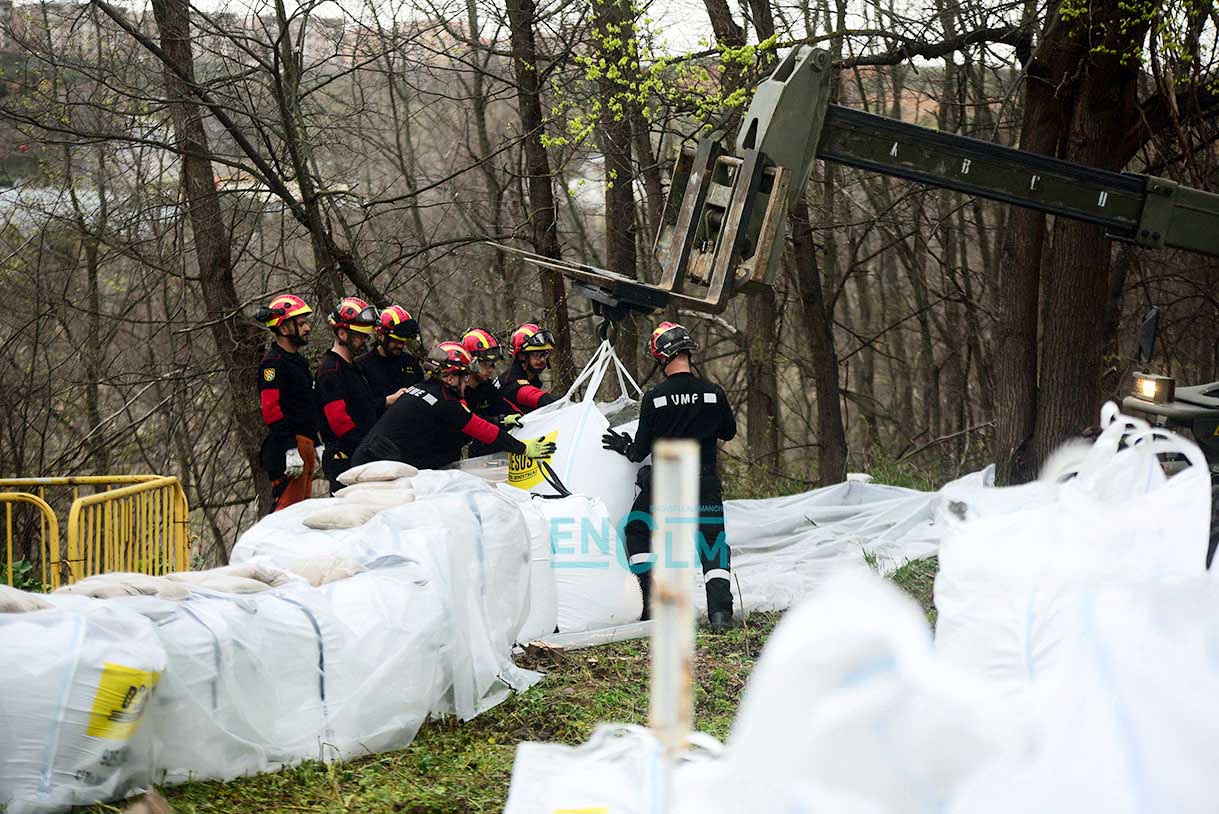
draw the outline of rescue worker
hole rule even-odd
[[[267,306],[259,308],[255,317],[275,334],[275,340],[262,355],[258,384],[262,416],[269,433],[260,449],[260,464],[270,477],[272,485],[270,511],[274,512],[310,497],[312,476],[316,465],[318,437],[313,388],[314,382],[307,362],[299,351],[307,343],[311,327],[308,319],[313,310],[298,295],[286,294],[274,298]]]
[[[352,362],[363,353],[380,319],[377,310],[358,297],[346,297],[338,303],[327,318],[335,337],[333,345],[323,356],[316,374],[317,405],[321,412],[320,427],[325,449],[322,459],[322,469],[329,481],[332,494],[342,487],[337,478],[351,466],[350,459],[356,448],[377,420],[378,406],[384,400],[375,396],[363,374]]]
[[[552,334],[535,323],[527,323],[518,327],[511,335],[509,341],[512,363],[497,381],[502,397],[516,413],[526,413],[555,401],[558,397],[543,389],[540,375],[549,365],[549,358],[554,349],[554,339]]]
[[[466,386],[464,397],[472,412],[489,421],[511,428],[520,425],[520,414],[503,398],[496,383],[497,375],[496,367],[503,356],[503,350],[494,335],[482,328],[472,328],[463,335],[462,346],[473,356],[473,364]]]
[[[634,462],[643,461],[651,452],[654,440],[661,438],[698,440],[700,448],[699,518],[696,545],[702,564],[711,629],[719,633],[732,625],[733,612],[730,585],[730,551],[725,535],[722,489],[717,462],[717,441],[734,439],[738,426],[724,390],[692,373],[691,353],[698,347],[685,327],[665,321],[654,330],[649,343],[649,351],[662,367],[666,378],[643,394],[638,430],[634,438],[611,429],[603,437],[603,447],[618,452]],[[637,574],[644,595],[644,617],[648,619],[651,573],[650,526],[644,518],[651,509],[650,467],[643,468],[639,482],[641,490],[632,507],[632,513],[626,528],[626,546],[632,570]]]
[[[422,383],[411,386],[377,422],[356,450],[352,465],[360,465],[377,460],[398,460],[422,469],[439,469],[458,460],[463,446],[471,440],[480,442],[493,450],[521,454],[530,459],[547,458],[555,452],[555,444],[538,439],[522,442],[509,435],[505,429],[474,414],[461,396],[474,359],[459,342],[443,342],[430,352],[425,363],[432,375]]]
[[[377,346],[358,357],[354,362],[367,381],[375,397],[381,400],[378,405],[378,415],[383,414],[397,399],[406,388],[423,380],[424,372],[420,359],[422,352],[418,325],[406,309],[398,305],[391,305],[381,311],[377,328],[378,342]]]

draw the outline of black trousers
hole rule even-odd
[[[704,576],[709,614],[719,611],[732,612],[733,604],[730,583],[730,551],[725,532],[722,486],[717,475],[704,475],[700,478],[698,526],[695,542],[696,553],[700,559]],[[650,478],[646,476],[640,480],[640,492],[632,506],[632,515],[625,529],[625,542],[631,568],[639,580],[644,596],[644,618],[650,618],[651,548],[651,489]]]

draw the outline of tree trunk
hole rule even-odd
[[[524,138],[524,148],[528,181],[528,218],[534,250],[541,255],[555,259],[562,259],[557,233],[558,218],[552,184],[549,159],[541,140],[544,130],[534,28],[535,0],[506,0],[506,10],[509,20],[518,109]],[[556,357],[553,367],[555,389],[566,390],[574,379],[570,329],[565,284],[561,272],[542,270],[540,274],[544,299],[549,309],[548,326],[556,338]]]
[[[259,340],[257,328],[244,318],[234,283],[229,234],[224,221],[215,184],[208,141],[198,104],[191,98],[181,75],[194,82],[193,58],[190,33],[188,0],[153,0],[153,10],[160,36],[161,46],[173,68],[166,66],[163,76],[174,124],[175,142],[181,158],[181,176],[193,234],[205,310],[218,355],[222,361],[227,383],[230,421],[236,427],[239,445],[261,496],[269,495],[269,482],[259,463],[260,430],[262,425],[257,408],[257,386],[255,350]]]
[[[820,271],[818,267],[807,203],[802,197],[790,212],[789,227],[792,236],[796,290],[801,302],[805,331],[809,339],[818,403],[819,478],[822,486],[845,481],[847,450],[842,414],[837,361],[832,328],[832,319],[825,302]]]
[[[1020,483],[1035,477],[1038,463],[1030,448],[1037,415],[1038,387],[1038,356],[1037,351],[1040,278],[1046,223],[1044,214],[1027,209],[1010,206],[1002,243],[997,301],[1003,304],[996,322],[993,349],[996,398],[996,421],[992,453],[997,466],[996,479],[998,483]],[[1064,85],[1080,60],[1080,48],[1067,37],[1064,25],[1056,17],[1047,29],[1026,71],[1025,98],[1020,144],[1022,150],[1049,155],[1056,155],[1069,113],[1074,90]]]
[[[629,0],[593,0],[593,36],[599,56],[610,69],[602,72],[598,83],[601,108],[600,117],[600,135],[605,162],[605,234],[607,269],[629,278],[637,278],[636,232],[637,226],[634,192],[634,166],[632,160],[632,121],[637,103],[635,96],[637,84],[637,55],[634,28],[634,10]],[[627,319],[620,323],[615,339],[616,349],[625,366],[638,379],[637,367],[639,332],[635,320]]]

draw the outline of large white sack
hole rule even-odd
[[[669,810],[662,795],[661,746],[648,728],[601,723],[593,732],[587,742],[576,747],[549,743],[520,743],[515,754],[512,777],[504,814],[548,814],[552,812],[602,812],[616,814],[647,814]],[[690,736],[690,749],[674,769],[675,799],[689,795],[698,776],[693,770],[700,766],[715,767],[714,758],[722,748],[712,737],[695,733]]]
[[[530,539],[530,570],[527,615],[517,636],[517,643],[525,644],[553,633],[557,625],[557,596],[548,520],[540,504],[543,499],[501,483],[496,489],[503,495],[516,502]]]
[[[1150,812],[1197,814],[1215,811],[1215,737],[1219,730],[1219,658],[1219,591],[1208,576],[1150,586],[1079,589],[1059,608],[1065,645],[1061,656],[1039,673],[1029,692],[1041,732],[1040,747],[1028,760],[1004,759],[977,775],[954,803],[953,814],[1025,814],[1029,812],[1119,814]]]
[[[1210,480],[1199,448],[1186,440],[1151,429],[1108,408],[1104,415],[1105,428],[1073,480],[1021,489],[1010,501],[994,493],[955,504],[954,514],[965,519],[950,522],[940,554],[940,569],[936,579],[937,650],[954,663],[993,680],[998,691],[1017,695],[1055,660],[1064,655],[1067,643],[1062,614],[1077,590],[1106,585],[1150,585],[1163,580],[1203,575],[1209,519]],[[1179,452],[1194,465],[1170,479],[1163,474],[1155,453]],[[1117,448],[1123,437],[1128,446]]]
[[[0,809],[10,814],[63,811],[72,806],[121,798],[149,787],[153,777],[150,750],[135,740],[166,664],[166,655],[147,620],[110,603],[70,596],[48,597],[55,608],[24,613],[0,613],[0,650],[4,655],[4,666],[0,673]]]
[[[928,625],[916,603],[890,583],[864,569],[834,577],[806,601],[789,612],[771,636],[746,688],[711,797],[729,800],[737,790],[748,789],[758,811],[810,810],[811,800],[794,807],[791,791],[805,785],[868,803],[889,814],[940,811],[962,783],[986,762],[1025,747],[1025,733],[979,683],[935,661]]]
[[[635,480],[639,465],[612,451],[603,449],[601,438],[611,425],[594,399],[607,371],[616,371],[623,390],[632,385],[637,396],[640,390],[624,371],[609,342],[604,342],[597,350],[568,393],[557,401],[523,416],[521,427],[512,431],[512,435],[521,440],[540,438],[556,442],[556,453],[546,462],[560,483],[572,494],[602,499],[614,523],[620,522],[628,513],[636,495]],[[538,494],[555,496],[561,492],[547,480],[545,468],[521,455],[509,455],[508,485]],[[585,390],[584,396],[577,400],[574,393],[583,386]]]

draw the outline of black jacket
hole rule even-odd
[[[264,468],[274,476],[281,470],[284,453],[297,447],[296,435],[305,436],[317,443],[318,433],[314,395],[314,382],[306,360],[300,354],[283,350],[278,344],[272,344],[261,358],[258,384],[262,416],[269,433],[263,444],[262,456]]]
[[[475,387],[466,389],[464,397],[467,404],[473,413],[489,421],[493,422],[507,415],[518,412],[503,398],[495,380],[481,382]]]
[[[476,440],[496,451],[525,452],[525,445],[512,437],[503,429],[475,415],[459,395],[435,378],[410,387],[377,422],[357,449],[352,460],[353,467],[375,460],[391,459],[408,463],[420,469],[439,469],[458,460],[463,446],[471,440]]]
[[[317,402],[320,413],[321,435],[329,456],[336,452],[352,453],[377,420],[376,398],[360,370],[329,349],[324,355],[318,369],[316,380]]]
[[[401,389],[423,381],[425,377],[421,363],[412,353],[405,352],[396,357],[383,356],[375,349],[358,357],[355,361],[355,365],[365,377],[372,393],[378,401],[377,411],[379,416],[386,411],[385,398]]]
[[[627,458],[638,463],[650,455],[654,440],[662,438],[697,440],[700,446],[700,471],[702,475],[717,475],[717,440],[728,441],[736,436],[737,426],[731,406],[723,389],[690,373],[677,373],[649,389],[642,398],[639,427],[634,439],[627,451]]]
[[[501,396],[508,404],[513,412],[523,414],[556,401],[558,397],[544,390],[540,377],[527,371],[520,360],[514,360],[511,365],[495,382]]]

